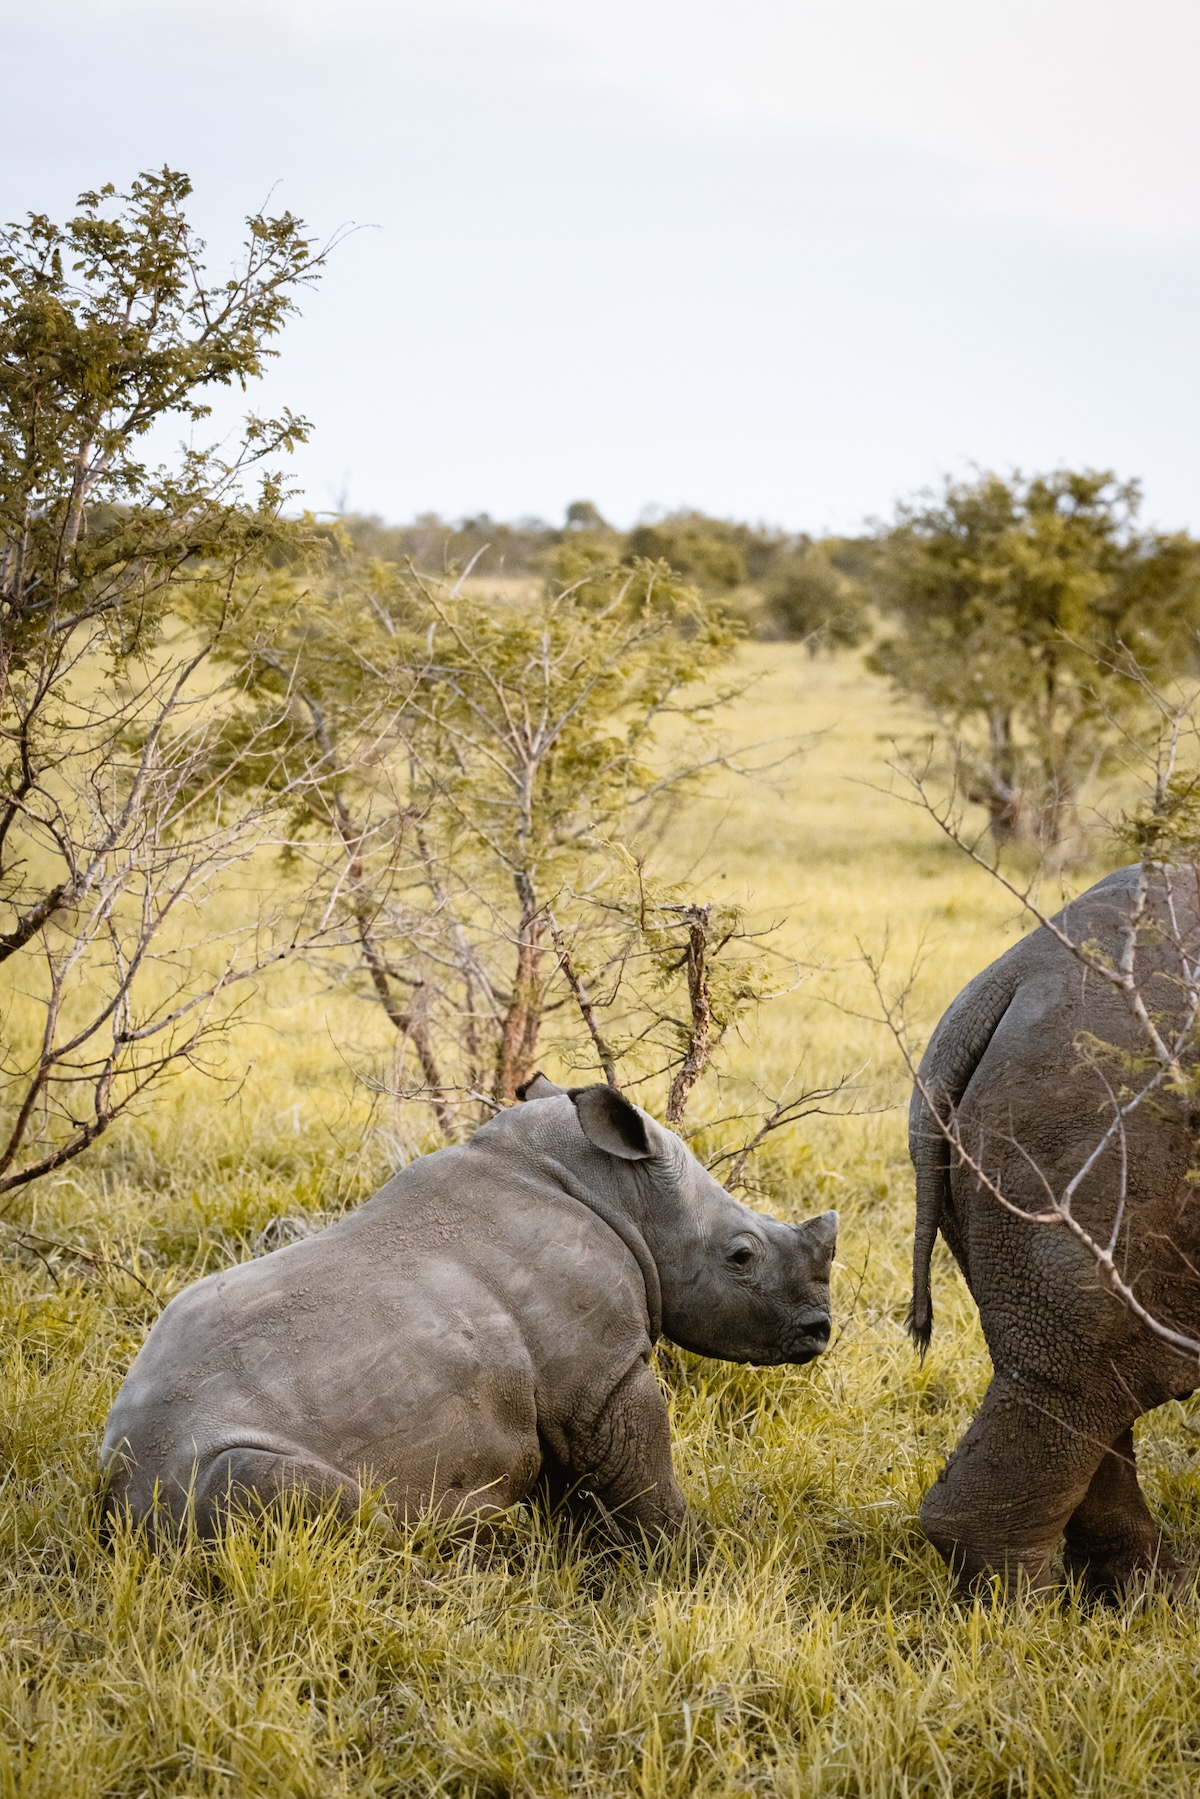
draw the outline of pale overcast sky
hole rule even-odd
[[[1200,528],[1200,384],[1196,346],[1200,267],[1200,7],[1192,0],[605,0],[206,0],[204,7],[136,0],[4,5],[5,94],[0,216],[65,211],[77,190],[166,163],[190,172],[215,263],[228,259],[235,221],[269,193],[325,235],[349,219],[374,227],[349,238],[289,333],[261,404],[286,402],[314,419],[315,437],[297,464],[308,503],[404,518],[423,510],[559,517],[571,498],[588,497],[621,524],[650,506],[686,505],[813,530],[849,529],[950,469],[1090,464],[1142,478],[1151,521]]]

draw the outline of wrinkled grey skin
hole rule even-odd
[[[1059,1195],[1096,1146],[1113,1115],[1101,1073],[1089,1057],[1089,1039],[1143,1053],[1148,1045],[1125,999],[1040,926],[971,982],[941,1020],[921,1065],[910,1115],[910,1148],[918,1180],[911,1333],[923,1351],[932,1328],[929,1257],[939,1228],[962,1270],[980,1314],[995,1373],[979,1412],[921,1507],[924,1531],[966,1582],[993,1573],[1040,1587],[1050,1580],[1051,1557],[1065,1532],[1066,1569],[1100,1592],[1113,1592],[1154,1566],[1170,1578],[1178,1572],[1139,1489],[1131,1425],[1142,1413],[1197,1386],[1197,1363],[1162,1343],[1107,1286],[1093,1257],[1061,1224],[1036,1224],[1010,1214],[954,1156],[919,1090],[923,1083],[943,1119],[956,1115],[963,1146],[1024,1212],[1047,1209],[1046,1182]],[[1194,1337],[1200,1326],[1200,1200],[1185,1176],[1199,1162],[1195,1111],[1165,1095],[1131,1115],[1127,1127],[1128,1190],[1114,1251],[1117,1267],[1154,1318]],[[1116,871],[1057,915],[1070,939],[1118,960],[1137,893],[1137,867]],[[1142,927],[1134,967],[1137,985],[1164,1030],[1180,1018],[1179,955],[1161,930]],[[1080,1188],[1073,1213],[1101,1245],[1109,1240],[1120,1202],[1121,1150],[1114,1143]],[[1175,941],[1200,945],[1198,872],[1188,867],[1150,880],[1150,916],[1175,909]],[[1111,1082],[1123,1078],[1110,1057],[1103,1064]]]
[[[193,1507],[197,1529],[210,1533],[230,1500],[258,1507],[292,1488],[353,1514],[365,1489],[382,1488],[394,1520],[432,1511],[480,1520],[522,1499],[542,1474],[558,1487],[583,1482],[623,1524],[670,1534],[687,1514],[672,1468],[666,1405],[649,1357],[659,1331],[698,1353],[760,1364],[807,1362],[827,1345],[830,1326],[828,1277],[837,1233],[835,1212],[795,1227],[752,1212],[734,1200],[673,1135],[605,1086],[564,1092],[539,1075],[525,1089],[529,1102],[499,1113],[467,1143],[420,1159],[394,1176],[372,1200],[316,1236],[202,1280],[172,1300],[155,1325],[114,1403],[101,1448],[106,1510],[127,1508],[135,1520],[170,1529]]]

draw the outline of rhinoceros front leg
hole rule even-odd
[[[1161,1538],[1160,1529],[1149,1510],[1138,1482],[1132,1426],[1116,1439],[1101,1460],[1085,1496],[1064,1527],[1067,1573],[1081,1577],[1095,1594],[1116,1594],[1131,1581],[1154,1570],[1168,1580],[1177,1580],[1183,1571]]]
[[[667,1404],[650,1363],[639,1360],[613,1391],[598,1414],[580,1428],[567,1431],[571,1475],[598,1499],[621,1530],[631,1526],[656,1535],[676,1535],[688,1517],[688,1506],[677,1484],[672,1463]]]
[[[1036,1589],[1050,1584],[1052,1556],[1065,1526],[1083,1502],[1112,1435],[1094,1432],[1085,1420],[1067,1421],[1056,1416],[1054,1395],[1041,1395],[1030,1385],[998,1375],[993,1378],[976,1417],[923,1502],[919,1516],[924,1532],[968,1587],[980,1578],[998,1574],[1010,1584],[1025,1582]]]

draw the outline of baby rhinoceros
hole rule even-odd
[[[829,1277],[838,1220],[834,1211],[795,1226],[752,1212],[729,1195],[676,1137],[607,1086],[563,1090],[539,1074],[522,1090],[527,1103],[500,1112],[466,1143],[421,1158],[397,1173],[372,1200],[315,1236],[204,1279],[174,1298],[157,1321],[115,1401],[101,1446],[106,1511],[119,1508],[153,1529],[177,1526],[193,1511],[197,1530],[210,1534],[229,1504],[259,1508],[291,1490],[352,1515],[364,1490],[381,1490],[395,1521],[430,1511],[481,1520],[522,1499],[540,1478],[587,1489],[623,1524],[670,1535],[688,1513],[673,1471],[665,1401],[649,1357],[659,1334],[697,1353],[752,1364],[806,1363],[826,1347],[830,1334]]]

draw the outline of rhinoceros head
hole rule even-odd
[[[833,1210],[795,1226],[750,1210],[731,1196],[676,1136],[611,1088],[595,1086],[569,1091],[585,1138],[608,1160],[607,1198],[616,1200],[643,1236],[659,1274],[664,1335],[688,1350],[722,1359],[763,1365],[808,1362],[827,1346],[831,1327],[829,1281],[839,1218]],[[564,1092],[540,1075],[524,1091],[531,1100]]]

